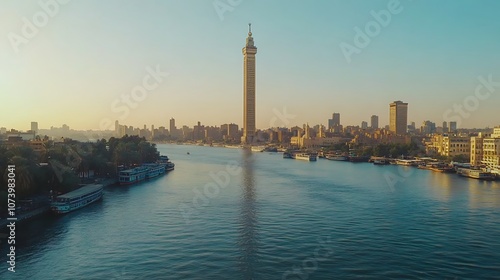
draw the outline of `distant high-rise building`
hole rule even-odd
[[[171,118],[170,121],[169,129],[170,133],[171,136],[174,137],[176,136],[176,133],[177,129],[175,123],[175,119],[173,118]]]
[[[0,134],[6,134],[7,130],[5,127],[1,127],[0,130]]]
[[[328,122],[328,129],[332,129],[332,128],[340,126],[340,113],[333,113],[332,115],[332,119],[329,119]]]
[[[372,115],[371,118],[371,128],[374,129],[378,129],[379,127],[379,119],[377,115]]]
[[[324,138],[326,137],[325,134],[324,128],[326,128],[322,125],[320,125],[318,130],[317,137],[320,138]]]
[[[242,142],[248,144],[254,141],[256,130],[256,61],[255,57],[257,52],[257,48],[254,44],[251,29],[251,24],[249,24],[249,29],[248,36],[246,40],[246,46],[242,50],[244,57],[244,102],[243,131]]]
[[[197,141],[198,140],[203,140],[205,137],[205,128],[202,124],[201,126],[201,122],[199,122],[198,120],[197,125],[196,124],[193,128],[193,140]]]
[[[117,120],[115,120],[115,135],[119,137],[120,137],[120,128],[119,121]]]
[[[443,129],[443,132],[446,133],[448,132],[448,126],[446,121],[444,121],[442,125]]]
[[[397,134],[405,134],[407,130],[407,121],[408,107],[408,103],[404,103],[401,101],[395,101],[392,103],[390,103],[390,131],[391,131]]]
[[[368,123],[366,121],[362,121],[361,125],[361,129],[367,129],[368,127]]]
[[[436,127],[435,123],[434,123],[430,121],[424,121],[421,127],[421,133],[424,134],[431,134],[436,132]]]
[[[449,132],[456,132],[457,130],[457,122],[449,122]]]
[[[37,135],[38,133],[38,122],[31,122],[31,132],[32,130],[34,134]]]
[[[236,138],[238,134],[239,131],[238,126],[237,124],[232,123],[228,125],[228,129],[227,134],[229,137]]]
[[[307,139],[310,139],[310,128],[308,123],[304,125],[304,132],[305,132],[303,137]]]

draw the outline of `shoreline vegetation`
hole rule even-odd
[[[95,142],[81,142],[69,139],[62,142],[47,141],[43,152],[36,152],[29,146],[20,146],[7,148],[0,146],[0,178],[2,182],[0,190],[0,216],[3,220],[7,215],[7,165],[14,165],[16,170],[15,184],[16,198],[16,212],[18,220],[26,216],[30,217],[30,212],[36,212],[40,209],[49,207],[51,196],[67,193],[87,184],[98,182],[107,186],[117,181],[118,167],[131,167],[150,162],[155,162],[161,158],[155,144],[149,142],[143,137],[126,135],[120,138],[112,137],[108,140],[102,139]]]

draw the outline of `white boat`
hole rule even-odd
[[[495,175],[489,172],[487,172],[477,169],[459,168],[457,173],[462,176],[476,179],[485,180],[493,180],[495,179]]]
[[[150,169],[146,166],[139,166],[141,167],[136,167],[131,169],[125,170],[119,172],[119,184],[122,185],[133,184],[144,180],[147,178],[147,174],[149,170]]]
[[[91,185],[87,185],[80,188],[71,192],[58,196],[52,199],[51,206],[52,211],[58,214],[62,214],[70,212],[83,207],[92,203],[102,198],[103,192],[103,185],[99,184],[93,184]]]
[[[266,146],[251,146],[251,151],[254,152],[263,152],[266,148]]]
[[[395,161],[397,165],[410,166],[417,166],[423,162],[419,160],[416,160],[402,159],[398,159]]]
[[[168,162],[166,165],[166,171],[170,171],[174,170],[175,164],[171,162]]]
[[[144,164],[142,165],[149,168],[147,172],[146,177],[148,179],[156,177],[166,172],[166,164],[159,164],[152,163],[148,164]]]
[[[302,153],[297,153],[299,154],[295,154],[295,159],[302,160],[311,161],[315,161],[317,160],[317,156],[316,154]]]
[[[159,163],[165,166],[165,171],[169,171],[174,170],[175,164],[170,161],[168,157],[169,156],[160,156],[160,158]],[[189,152],[188,153],[189,155]]]

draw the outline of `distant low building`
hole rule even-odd
[[[32,131],[28,131],[30,132],[7,132],[7,139],[13,137],[19,137],[23,140],[26,141],[30,140],[34,140],[35,138],[35,133]]]
[[[309,138],[294,136],[295,137],[291,137],[290,144],[297,147],[302,148],[308,148],[306,149],[313,148],[328,147],[335,144],[341,143],[350,140],[342,137],[320,138]]]
[[[462,155],[469,157],[470,155],[470,137],[466,136],[453,135],[443,134],[434,134],[426,144],[426,150],[427,154],[437,154],[443,156],[452,157]]]

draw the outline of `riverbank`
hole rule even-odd
[[[46,199],[38,199],[35,206],[31,209],[25,211],[15,216],[16,220],[15,219],[16,224],[24,223],[25,222],[44,215],[45,214],[49,213],[50,209],[50,198],[46,196]],[[103,179],[105,178],[99,178],[95,180],[95,183],[104,185],[102,187],[107,187],[115,185],[117,183],[117,179],[109,178]],[[11,222],[5,218],[0,218],[0,230],[5,229],[7,225]]]

